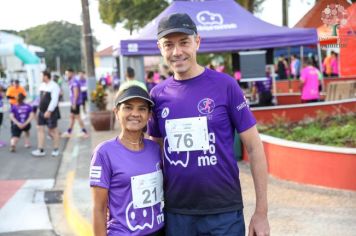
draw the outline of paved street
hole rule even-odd
[[[19,143],[15,153],[9,152],[10,128],[10,122],[8,117],[8,113],[5,113],[4,120],[1,132],[1,140],[8,144],[0,149],[0,235],[55,235],[48,212],[46,201],[46,192],[52,189],[55,183],[55,178],[60,165],[62,156],[56,157],[51,157],[50,153],[52,149],[51,144],[51,140],[46,139],[47,149],[47,156],[38,158],[31,156],[31,150],[35,149],[37,144],[36,127],[36,123],[33,119],[32,126],[30,133],[32,147],[28,149],[24,147],[23,137]],[[59,123],[60,130],[64,130],[68,127],[69,107],[62,105],[61,110],[62,118]],[[60,147],[62,153],[67,141],[62,139]]]

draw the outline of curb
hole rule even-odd
[[[63,197],[63,203],[65,214],[67,221],[72,229],[73,229],[74,233],[79,236],[93,236],[94,234],[92,229],[92,225],[80,214],[78,210],[72,202],[73,184],[75,177],[75,171],[71,171],[67,174],[66,181],[66,186],[64,190]]]

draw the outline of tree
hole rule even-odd
[[[260,11],[260,8],[261,4],[266,0],[234,0],[246,9],[252,13]]]
[[[104,23],[111,25],[114,28],[117,22],[124,23],[124,27],[130,31],[130,35],[135,30],[141,28],[148,23],[155,17],[164,9],[168,6],[168,2],[163,0],[99,0],[99,10],[100,16]]]
[[[114,27],[118,23],[123,23],[125,28],[129,30],[131,35],[134,30],[142,28],[144,26],[165,9],[172,0],[99,0],[99,10],[100,16],[103,22]],[[259,10],[260,5],[265,1],[263,0],[235,0],[240,4],[252,13]]]
[[[51,70],[56,69],[56,57],[60,57],[61,65],[61,71],[63,72],[66,68],[71,67],[76,70],[81,69],[81,52],[82,28],[81,26],[61,21],[63,22],[52,22],[27,29],[19,32],[20,36],[24,37],[26,43],[36,45],[41,47],[45,49],[44,57],[46,61],[47,67]]]

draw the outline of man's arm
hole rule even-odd
[[[251,219],[249,227],[249,236],[258,235],[269,235],[270,231],[269,224],[267,216],[268,211],[267,192],[267,181],[268,177],[267,168],[267,164],[262,142],[260,138],[257,130],[256,125],[241,133],[240,134],[241,139],[247,151],[249,157],[251,170],[254,183],[256,198],[256,206],[255,211]]]

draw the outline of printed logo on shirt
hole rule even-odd
[[[213,166],[217,165],[218,160],[216,154],[215,155],[216,149],[215,144],[216,142],[215,133],[212,132],[208,134],[209,142],[209,149],[205,150],[202,151],[201,155],[197,157],[197,163],[198,167],[204,167]],[[169,164],[175,166],[179,166],[179,165],[185,168],[188,166],[190,159],[190,153],[189,151],[179,152],[175,152],[171,150],[168,143],[168,139],[169,138],[165,137],[164,142],[164,155]]]
[[[199,102],[197,107],[199,112],[204,115],[210,114],[214,111],[215,105],[215,103],[213,99],[207,98],[205,98],[200,101]]]
[[[244,95],[244,101],[236,107],[238,111],[241,111],[243,108],[248,107],[249,107],[246,97]]]
[[[146,228],[152,229],[154,225],[154,211],[153,207],[140,208],[136,208],[136,210],[133,206],[133,202],[134,201],[130,202],[126,208],[126,222],[128,226],[128,228],[132,231],[142,230]]]
[[[161,117],[163,118],[166,118],[169,114],[169,109],[170,108],[167,107],[163,108],[163,109],[161,113]]]
[[[172,151],[169,145],[167,136],[166,138],[165,136],[163,146],[165,159],[167,160],[170,165],[172,165],[176,166],[180,165],[186,168],[188,166],[189,160],[189,151],[186,151],[181,153]]]
[[[90,178],[99,179],[101,178],[101,174],[102,168],[101,166],[91,166],[90,173]]]

